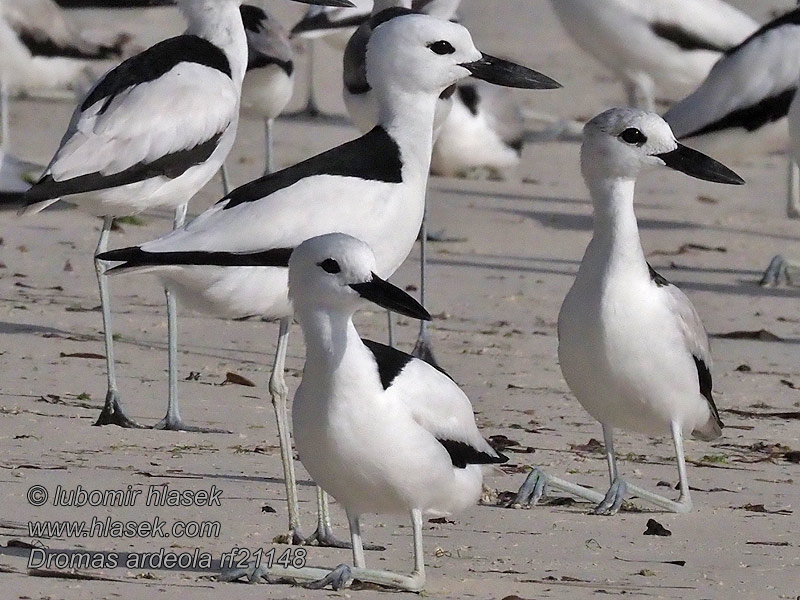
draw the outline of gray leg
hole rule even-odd
[[[298,499],[291,440],[288,423],[287,403],[288,399],[288,389],[284,376],[285,362],[288,346],[289,332],[291,321],[290,316],[280,320],[279,331],[279,336],[273,368],[269,382],[269,387],[276,418],[286,489],[289,520],[289,530],[287,541],[293,544],[300,544],[305,541],[300,532]]]
[[[639,73],[625,81],[628,105],[632,107],[651,112],[655,110],[655,85],[652,79],[649,75],[643,73]]]
[[[692,507],[692,503],[689,492],[688,477],[686,469],[683,445],[683,434],[679,423],[673,421],[671,428],[678,466],[680,481],[680,495],[677,502],[634,485],[626,483],[617,475],[609,491],[603,501],[597,508],[595,512],[599,514],[615,514],[628,492],[644,501],[651,503],[669,512],[680,513],[688,513]]]
[[[394,348],[395,344],[394,323],[392,311],[387,310],[387,323],[388,343],[390,347]]]
[[[10,119],[9,115],[10,111],[10,103],[9,92],[7,82],[5,79],[0,79],[0,126],[2,137],[2,142],[0,146],[5,152],[9,151],[10,125]]]
[[[274,142],[273,137],[273,131],[274,119],[268,119],[264,121],[265,125],[265,175],[269,175],[275,171],[273,153]]]
[[[425,361],[438,368],[438,364],[433,353],[432,345],[429,334],[427,321],[420,321],[420,328],[415,346],[412,351],[412,355]],[[426,272],[427,250],[427,210],[426,208],[423,218],[420,237],[420,303],[425,307],[426,297]]]
[[[344,548],[348,549],[352,547],[351,543],[342,541],[335,537],[331,523],[328,494],[317,485],[317,505],[318,523],[316,531],[309,537],[304,539],[302,543],[307,544],[316,543],[317,546],[324,547]],[[386,549],[382,546],[374,545],[367,545],[366,549],[372,551],[382,551]]]
[[[771,261],[768,267],[762,276],[759,284],[763,287],[777,287],[783,282],[789,285],[794,285],[794,280],[793,273],[800,270],[800,262],[792,259],[788,259],[781,255],[777,255]]]
[[[791,219],[796,219],[800,218],[800,170],[796,162],[791,158],[789,158],[788,172],[787,209],[787,216]]]
[[[310,585],[319,590],[326,585],[335,585],[334,589],[340,589],[348,584],[351,579],[395,589],[414,592],[418,592],[424,589],[426,579],[424,563],[424,552],[422,538],[422,512],[415,508],[411,513],[413,533],[414,557],[414,569],[411,575],[403,575],[387,571],[371,570],[366,568],[361,541],[360,524],[357,516],[354,518],[349,515],[355,567],[352,568],[346,565],[341,565],[320,580]]]
[[[104,340],[107,368],[107,392],[104,407],[95,424],[97,426],[109,425],[111,424],[126,428],[142,428],[139,424],[129,418],[125,415],[117,388],[113,344],[113,335],[107,277],[104,272],[102,261],[95,257],[106,251],[108,246],[108,239],[113,221],[113,217],[105,217],[99,241],[95,253],[94,264],[99,287],[104,331]]]
[[[226,162],[225,164],[224,162],[220,170],[223,193],[226,197],[230,193],[231,188],[230,178]]]
[[[617,513],[620,509],[626,497],[628,488],[627,483],[618,477],[618,473],[613,443],[613,428],[605,424],[602,424],[605,450],[608,466],[610,484],[610,488],[603,500],[595,509],[595,514],[612,515]]]
[[[231,433],[225,430],[199,427],[185,424],[180,414],[178,399],[178,372],[177,335],[178,331],[177,320],[177,306],[176,297],[169,289],[165,289],[168,323],[168,404],[166,416],[154,426],[154,429],[177,431],[213,433]],[[180,228],[185,222],[188,204],[184,204],[176,208],[173,225],[173,230]]]

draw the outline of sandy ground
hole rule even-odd
[[[26,548],[14,548],[13,539],[31,543],[26,524],[31,520],[150,520],[220,522],[219,537],[158,539],[97,537],[41,540],[50,549],[84,549],[105,553],[208,552],[215,560],[234,548],[287,550],[271,542],[287,525],[274,419],[266,385],[277,327],[260,321],[230,322],[186,314],[181,317],[181,394],[185,419],[194,424],[230,429],[232,434],[194,434],[92,427],[105,393],[100,318],[90,258],[100,222],[74,210],[55,210],[27,220],[0,213],[0,505],[0,581],[6,598],[316,598],[330,596],[374,597],[377,591],[314,592],[292,587],[216,583],[203,571],[156,568],[85,569],[68,579],[63,570],[28,572]],[[799,390],[797,288],[762,289],[756,284],[762,269],[776,252],[798,253],[798,224],[784,219],[785,161],[776,155],[735,166],[749,184],[739,189],[707,185],[666,170],[643,176],[637,191],[642,240],[654,267],[689,293],[712,336],[716,398],[727,428],[718,442],[686,444],[695,508],[688,516],[626,511],[614,517],[593,517],[588,503],[560,504],[515,511],[484,504],[455,519],[426,525],[427,596],[434,598],[592,598],[604,595],[657,598],[800,598]],[[601,430],[570,395],[556,363],[556,317],[591,233],[591,206],[579,175],[576,144],[550,143],[526,147],[520,183],[431,180],[430,210],[433,226],[459,241],[432,245],[430,309],[436,316],[434,335],[437,356],[472,399],[484,435],[508,437],[510,462],[487,475],[486,485],[500,492],[516,489],[531,464],[605,490],[606,464],[596,442]],[[565,39],[545,2],[464,0],[464,20],[486,51],[515,56],[564,82],[564,91],[519,96],[530,106],[572,117],[588,117],[619,100],[622,90]],[[112,280],[120,388],[131,415],[149,425],[162,416],[166,397],[166,328],[161,290],[148,277],[127,276]],[[222,490],[221,507],[148,507],[143,499],[126,508],[52,506],[58,485],[67,490],[147,489],[166,483],[172,490]],[[13,108],[14,151],[26,158],[47,161],[71,113],[70,105],[19,102]],[[678,480],[670,441],[619,433],[617,447],[624,476],[649,489]],[[354,136],[350,128],[280,122],[277,134],[278,162],[288,164]],[[368,564],[381,568],[410,570],[410,529],[404,519],[369,517],[364,522],[364,537],[388,550],[368,553]],[[121,24],[140,33],[144,44],[181,27],[170,9],[147,12],[78,15],[91,25]],[[248,123],[235,151],[234,176],[240,183],[260,170],[260,125]],[[112,246],[128,245],[160,235],[170,225],[163,214],[113,235]],[[351,559],[347,551],[310,547],[308,564],[331,567]],[[324,108],[340,110],[334,65],[317,87]],[[365,311],[357,315],[360,331],[379,340],[385,337],[384,315]],[[314,490],[300,466],[304,529],[313,530]],[[304,353],[297,328],[289,352],[289,385],[296,387]],[[412,287],[418,278],[414,253],[392,280]],[[790,1],[738,2],[759,18]],[[196,213],[221,195],[215,180],[191,206]],[[25,498],[31,486],[44,486],[51,499],[38,509]],[[401,347],[411,348],[417,324],[400,320]],[[670,537],[643,536],[650,517],[672,532]],[[222,385],[229,371],[249,378],[256,386]],[[719,334],[763,331],[762,340],[726,339]],[[344,513],[334,504],[336,532],[346,536]],[[280,14],[291,21],[300,11],[281,5]],[[335,65],[335,54],[326,50],[320,64]],[[509,17],[490,23],[486,15]]]

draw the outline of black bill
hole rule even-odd
[[[563,87],[558,82],[536,71],[506,60],[483,54],[481,59],[474,62],[461,64],[463,67],[470,71],[473,77],[501,86],[528,89],[555,89]]]
[[[350,285],[361,297],[393,312],[419,320],[431,321],[432,317],[422,305],[409,295],[400,289],[377,276],[373,272],[371,281],[363,283]]]
[[[678,143],[678,147],[671,152],[654,155],[664,162],[666,166],[696,178],[712,182],[734,185],[742,185],[746,182],[738,174],[719,162],[700,152]]]

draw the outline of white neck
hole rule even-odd
[[[352,361],[348,359],[363,350],[363,345],[352,321],[353,312],[330,311],[318,309],[310,309],[300,306],[295,306],[295,317],[301,325],[307,350],[305,373],[313,371],[318,377],[324,373],[332,374],[337,373],[343,377],[354,376],[346,366],[352,362],[357,370],[359,361]]]
[[[378,121],[399,145],[404,164],[426,179],[430,168],[433,142],[433,128],[437,98],[436,94],[412,93],[389,89],[390,85],[381,90],[382,82],[373,87],[373,93],[378,100]]]
[[[646,260],[641,244],[636,217],[634,211],[634,202],[635,180],[631,178],[604,178],[587,182],[594,205],[594,230],[593,237],[587,252],[587,256],[592,256],[594,265],[587,265],[588,269],[598,270],[597,260],[609,271],[620,269],[633,274],[638,273],[644,276],[649,276]]]
[[[179,0],[179,6],[188,23],[187,34],[199,36],[211,42],[225,53],[230,63],[233,80],[240,88],[246,71],[248,52],[247,42],[240,13],[238,0]]]

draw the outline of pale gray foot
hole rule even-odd
[[[516,495],[507,505],[508,508],[528,507],[537,505],[547,490],[547,477],[544,471],[539,468],[534,468],[528,475]]]
[[[352,580],[352,571],[351,567],[345,564],[341,564],[324,577],[316,581],[304,585],[305,588],[319,590],[331,586],[334,591],[338,591],[349,586]]]
[[[154,430],[177,431],[200,433],[213,433],[232,434],[232,431],[219,428],[207,428],[186,424],[180,417],[171,419],[169,416],[166,416],[153,426]]]
[[[304,538],[297,530],[292,532],[294,545],[315,545],[321,547],[326,547],[344,549],[352,549],[352,543],[348,541],[344,541],[337,538],[330,527],[323,527],[321,530],[319,526],[314,533],[309,536]],[[370,551],[385,551],[386,548],[380,545],[370,544],[365,544],[364,549]]]
[[[794,281],[793,272],[800,271],[800,262],[787,259],[780,254],[772,259],[767,269],[764,273],[760,281],[761,287],[774,287],[778,286],[783,282],[789,285],[794,285]]]
[[[618,513],[626,498],[628,491],[628,485],[622,478],[616,478],[607,492],[605,497],[595,509],[594,513],[598,515],[614,515]]]
[[[94,425],[97,426],[114,425],[125,428],[144,428],[144,427],[128,417],[123,410],[120,400],[119,394],[116,390],[108,389],[105,401],[104,406]]]

